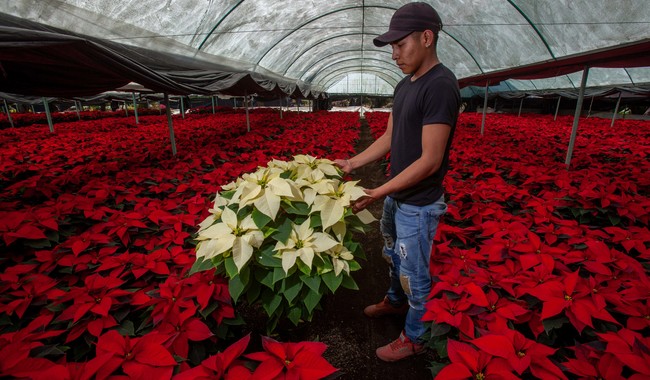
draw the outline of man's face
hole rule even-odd
[[[391,43],[392,51],[392,58],[404,74],[414,74],[422,64],[426,56],[428,50],[426,49],[422,32],[414,32],[401,40]]]

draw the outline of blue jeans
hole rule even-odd
[[[408,301],[410,307],[407,314],[404,331],[406,336],[413,342],[422,343],[422,337],[427,330],[421,319],[425,312],[425,304],[431,289],[432,282],[429,267],[433,241],[440,218],[448,209],[443,196],[434,203],[423,206],[415,206],[402,203],[390,197],[385,198],[380,228],[384,239],[384,246],[383,250],[384,258],[390,263],[390,286],[387,293],[387,297],[390,303],[395,306],[401,305]]]

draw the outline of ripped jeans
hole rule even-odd
[[[380,228],[384,239],[383,255],[390,265],[390,286],[387,293],[387,297],[390,303],[395,306],[401,305],[408,301],[410,307],[407,314],[404,331],[406,336],[413,342],[422,343],[422,337],[426,331],[426,327],[421,320],[425,312],[425,304],[431,289],[432,282],[429,267],[433,241],[440,217],[448,210],[443,196],[435,202],[424,206],[414,206],[397,201],[390,197],[385,198]]]

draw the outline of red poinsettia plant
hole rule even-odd
[[[168,378],[199,373],[237,378],[245,371],[252,373],[260,362],[243,357],[247,343],[232,343],[242,321],[232,305],[227,280],[212,270],[189,274],[196,257],[192,236],[198,224],[208,216],[208,200],[218,189],[218,183],[226,183],[270,160],[291,157],[301,152],[322,156],[345,156],[351,154],[360,128],[355,114],[286,114],[282,120],[274,111],[256,110],[250,113],[252,131],[247,131],[245,113],[195,114],[174,120],[179,155],[171,156],[167,132],[165,116],[141,116],[139,122],[119,115],[91,120],[57,120],[54,134],[45,126],[38,124],[0,131],[0,140],[7,149],[0,151],[0,249],[4,253],[0,261],[0,377],[35,378]],[[301,373],[333,371],[333,367],[324,364],[321,346],[311,367],[296,356]]]

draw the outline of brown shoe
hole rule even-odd
[[[388,362],[393,362],[415,355],[424,353],[425,349],[424,344],[415,344],[402,332],[398,339],[388,344],[377,349],[376,352],[377,357],[382,360]]]
[[[408,302],[398,307],[393,306],[389,301],[386,295],[383,300],[376,304],[368,306],[364,309],[364,314],[369,317],[374,318],[382,317],[388,315],[405,315],[408,311],[409,307]]]

